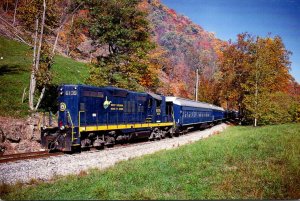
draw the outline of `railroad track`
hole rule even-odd
[[[51,156],[55,156],[62,155],[65,153],[61,152],[50,153],[47,151],[38,151],[40,152],[35,152],[23,153],[6,155],[0,156],[0,163],[4,163],[11,162],[19,161],[29,159],[46,158]],[[139,146],[143,144],[148,144],[153,142],[151,141],[146,141],[140,140],[142,141],[137,141],[129,143],[119,144],[117,144],[112,147],[108,148],[107,147],[105,148],[111,150],[129,147]],[[89,150],[83,151],[83,153],[85,152],[90,153],[102,151],[94,148],[90,148]],[[194,130],[192,128],[191,132],[184,134],[187,135],[192,134]],[[170,137],[167,137],[159,140],[166,140]],[[178,136],[179,137],[182,135]]]
[[[25,153],[13,154],[0,156],[0,163],[14,162],[17,161],[29,159],[44,158],[52,156],[62,155],[65,153],[60,152],[54,153],[50,153],[47,151],[40,151],[38,152],[33,152]]]

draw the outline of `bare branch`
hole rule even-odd
[[[30,80],[29,97],[29,106],[32,111],[34,109],[34,105],[33,101],[34,99],[34,95],[36,84],[35,70],[36,62],[36,50],[37,46],[38,30],[39,20],[37,16],[36,18],[35,31],[34,44],[33,57],[33,61],[31,75]]]
[[[43,98],[45,91],[45,86],[44,86],[41,93],[37,103],[35,107],[35,111],[38,109],[42,99],[43,99]]]
[[[55,42],[53,46],[52,53],[50,58],[50,62],[48,64],[48,71],[50,68],[51,62],[55,54],[55,52],[57,45],[59,35],[60,31],[64,25],[68,20],[70,16],[71,15],[67,16],[63,22],[56,30],[56,37]],[[36,69],[35,69],[37,72],[38,68],[40,55],[40,51],[42,39],[43,29],[45,25],[44,22],[45,18],[45,14],[46,6],[45,0],[44,1],[44,9],[41,28],[41,33],[40,37],[39,50],[37,54]],[[44,96],[44,95],[46,88],[45,86],[44,86],[41,93],[37,103],[34,110],[36,111],[38,109],[41,102]],[[72,13],[72,18],[74,14],[79,8],[83,3],[81,3],[76,7]]]
[[[72,16],[72,22],[73,20],[73,19],[75,12],[79,9],[82,4],[83,6],[83,3],[81,3],[72,11],[71,15],[69,15],[63,20],[62,20],[63,22],[61,24],[56,30],[57,33],[54,45],[53,46],[52,54],[51,59],[53,58],[57,44],[58,40],[59,34],[61,30],[67,21],[69,20],[70,16]]]
[[[7,14],[8,10],[8,2],[9,4],[8,0],[7,0],[6,5],[6,11],[5,11]]]
[[[23,91],[22,99],[22,103],[23,103],[26,95],[26,91],[27,87],[25,87]]]
[[[35,70],[37,71],[39,67],[40,57],[41,50],[43,37],[43,34],[45,22],[46,4],[45,0],[43,2],[43,8],[44,6],[43,12],[41,26],[40,37],[39,41],[39,45],[36,59],[36,63]]]
[[[31,47],[32,47],[32,44],[31,44],[27,42],[20,36],[21,34],[19,30],[15,27],[13,26],[8,22],[0,16],[0,20],[4,22],[6,26],[8,26],[14,30],[12,33],[22,42],[26,44]]]
[[[15,26],[16,12],[17,12],[18,0],[15,0],[15,4],[14,15],[13,22],[13,26]]]

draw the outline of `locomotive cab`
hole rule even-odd
[[[78,133],[78,119],[74,118],[78,112],[78,100],[79,94],[77,85],[63,85],[58,88],[58,102],[59,106],[58,111],[58,123],[57,127],[51,128],[43,128],[41,134],[41,143],[43,147],[52,150],[59,150],[68,152],[72,151],[72,147],[80,146],[80,141]]]

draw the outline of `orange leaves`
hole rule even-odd
[[[147,0],[144,0],[140,2],[137,7],[139,11],[140,10],[144,12],[149,12],[149,4]]]
[[[89,10],[87,9],[81,9],[83,10],[79,10],[78,13],[78,17],[87,18],[89,13]]]
[[[219,105],[219,92],[217,80],[216,80],[212,78],[210,79],[203,75],[200,76],[199,95],[198,100],[206,102],[213,103]]]
[[[237,43],[232,43],[230,42],[228,46],[224,48],[219,58],[219,62],[221,75],[221,96],[223,100],[228,103],[239,107],[247,119],[253,118],[261,123],[277,123],[285,118],[288,113],[280,108],[283,99],[277,98],[281,95],[288,96],[287,93],[293,87],[289,84],[292,77],[289,73],[290,66],[289,56],[290,52],[286,50],[280,37],[271,38],[270,36],[264,37],[255,37],[246,33],[237,35]],[[287,102],[287,108],[292,107],[293,101]]]
[[[173,16],[176,16],[176,11],[172,9],[168,9],[167,13],[168,11],[168,15],[169,14]]]
[[[156,91],[160,84],[159,78],[159,74],[160,74],[163,67],[167,64],[166,51],[164,50],[159,46],[158,45],[155,49],[151,50],[145,58],[139,61],[140,62],[144,65],[147,66],[142,73],[142,75],[139,79],[139,84],[148,89],[150,89],[154,92]]]

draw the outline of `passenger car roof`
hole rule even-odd
[[[166,102],[172,102],[177,105],[185,106],[196,107],[202,108],[213,109],[223,111],[225,110],[222,108],[208,103],[195,101],[187,99],[177,97],[173,97],[169,96],[167,97],[166,98]]]
[[[159,95],[149,92],[147,92],[149,95],[155,99],[160,100],[162,100],[162,97]]]

